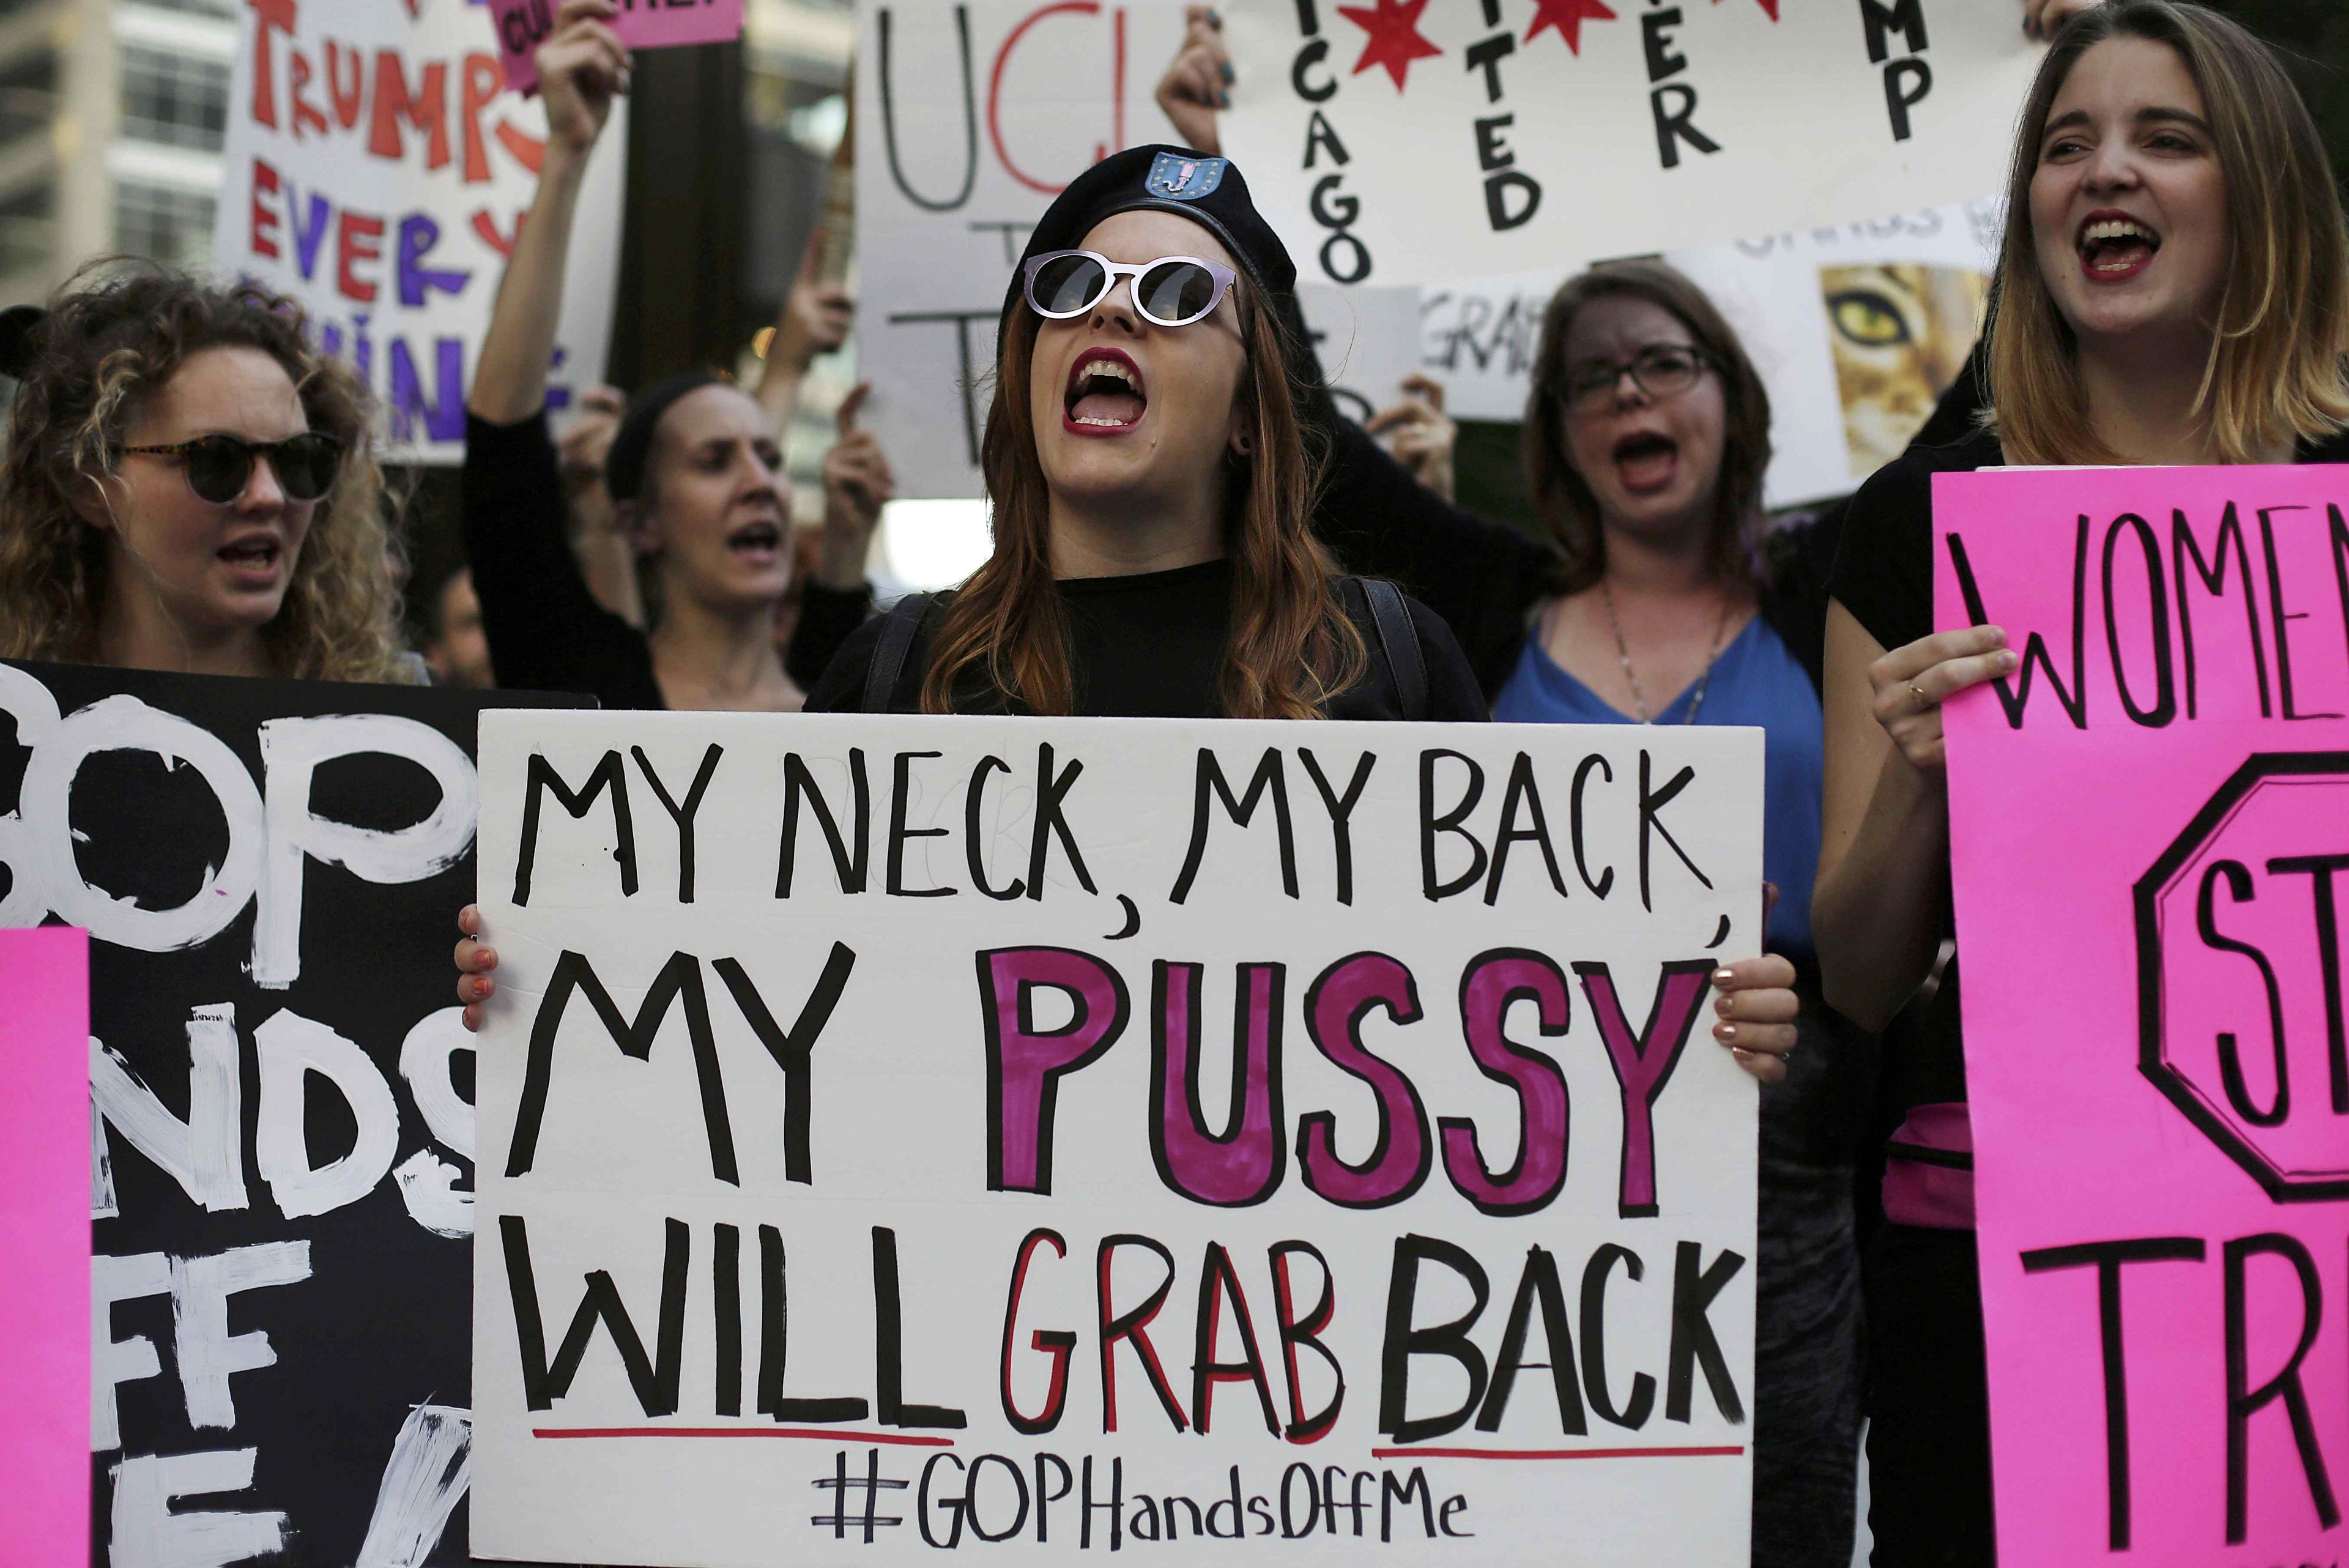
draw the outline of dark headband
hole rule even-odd
[[[605,487],[614,502],[635,501],[641,496],[655,432],[661,419],[677,401],[706,387],[731,385],[726,379],[706,370],[677,375],[654,384],[632,399],[608,452],[605,465]]]

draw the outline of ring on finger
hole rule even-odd
[[[1928,711],[1935,705],[1934,701],[1920,683],[1909,682],[1907,689],[1916,699],[1919,711]]]

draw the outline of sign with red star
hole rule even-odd
[[[1579,56],[1579,27],[1585,20],[1608,21],[1618,19],[1617,14],[1600,0],[1535,0],[1537,14],[1524,37],[1528,44],[1547,27],[1557,30],[1571,53]],[[1764,4],[1774,4],[1775,0],[1764,0]]]
[[[1441,57],[1443,51],[1421,35],[1416,25],[1429,0],[1375,0],[1375,8],[1339,6],[1339,13],[1364,30],[1369,39],[1352,74],[1361,74],[1375,66],[1386,68],[1399,92],[1405,88],[1408,67],[1415,59]]]
[[[1780,7],[1781,0],[1758,0],[1759,5],[1773,23],[1780,21]],[[1721,0],[1712,0],[1715,5],[1721,5]]]

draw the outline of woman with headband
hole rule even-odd
[[[502,686],[588,692],[607,707],[794,711],[803,692],[773,644],[775,616],[792,582],[791,514],[776,420],[757,400],[715,374],[690,372],[638,392],[613,439],[605,467],[605,488],[647,571],[648,633],[596,602],[566,541],[565,493],[547,427],[546,395],[572,225],[588,159],[629,74],[630,54],[613,31],[614,0],[566,0],[537,61],[550,130],[536,197],[517,238],[469,398],[463,503],[465,536],[494,669]],[[863,570],[865,542],[892,486],[886,462],[868,433],[846,437],[826,461],[824,548],[794,632],[792,669],[809,680],[870,607]]]

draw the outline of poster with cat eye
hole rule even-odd
[[[476,0],[250,0],[240,5],[212,251],[216,270],[293,297],[307,311],[316,340],[354,368],[384,409],[388,448],[403,462],[455,465],[462,459],[466,398],[507,259],[535,192],[546,139],[543,104],[508,87],[490,8]],[[616,101],[581,192],[550,379],[550,409],[601,380],[613,317],[624,190],[627,103]]]
[[[1785,230],[1669,254],[1669,263],[1703,288],[1738,336],[1770,395],[1773,458],[1765,478],[1765,504],[1776,508],[1848,493],[1906,449],[1961,371],[1977,342],[2002,232],[2002,202],[1982,200],[1819,227]]]
[[[1822,226],[1790,229],[1667,252],[1664,261],[1700,286],[1733,327],[1770,396],[1772,457],[1765,477],[1764,503],[1775,509],[1848,493],[1907,446],[1955,378],[1976,341],[2002,232],[2002,202],[1983,200]],[[1557,292],[1580,267],[1561,265],[1537,273],[1447,282],[1421,290],[1423,369],[1447,387],[1449,411],[1461,418],[1518,421],[1529,398],[1544,311]]]
[[[1966,200],[2002,186],[2013,127],[2041,52],[2023,33],[2013,6],[1973,0],[1692,0],[1635,5],[1628,0],[1486,0],[1432,6],[1427,0],[1237,0],[1222,9],[1237,79],[1219,127],[1223,151],[1247,171],[1258,203],[1299,257],[1300,275],[1338,284],[1420,285],[1537,270],[1584,257],[1643,254]]]
[[[172,676],[64,665],[0,663],[0,928],[61,922],[88,929],[88,1429],[92,1568],[183,1568],[252,1561],[296,1568],[452,1568],[465,1563],[472,1050],[452,999],[453,916],[471,896],[476,718],[487,703],[574,701],[390,687]]]
[[[731,1568],[781,1562],[922,1563],[950,1549],[1071,1563],[1115,1552],[1282,1563],[1746,1564],[1753,1428],[1755,1085],[1712,1035],[1714,967],[1760,950],[1761,732],[1747,730],[688,714],[505,715],[484,718],[481,897],[502,980],[481,1049],[472,1542],[477,1554]]]
[[[1937,628],[2000,625],[2023,668],[1946,704],[1950,809],[2000,1563],[2007,1568],[2333,1563],[2339,1556],[2349,1468],[2349,1046],[2343,1029],[2349,872],[2349,466],[1998,471],[1936,477],[1933,509]]]

